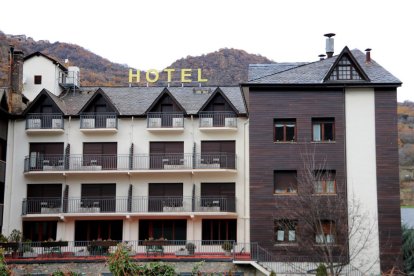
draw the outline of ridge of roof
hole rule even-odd
[[[55,59],[39,51],[36,51],[24,57],[23,60],[25,61],[32,58],[32,57],[37,56],[41,56],[46,58],[53,62],[54,64],[58,65],[61,69],[62,70],[66,72],[68,71],[68,69],[58,61]]]
[[[256,84],[267,84],[300,85],[321,84],[329,71],[331,70],[333,65],[337,60],[340,54],[333,56],[333,57],[308,63],[278,72],[249,81],[243,85]],[[359,49],[349,51],[349,55],[354,57],[361,70],[366,73],[367,76],[370,81],[364,81],[368,84],[388,84],[400,85],[401,81],[386,70],[373,59],[368,63],[365,62],[365,55]],[[342,81],[328,82],[337,84],[346,83],[362,83],[359,81]]]

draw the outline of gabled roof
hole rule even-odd
[[[212,93],[217,87],[155,87],[100,87],[112,102],[122,116],[145,115],[147,111],[166,88],[169,92],[189,115],[196,115],[204,104],[210,97]],[[80,109],[79,105],[84,105],[99,87],[81,87],[81,92],[71,93],[70,91],[66,96],[60,97],[65,101],[68,114],[77,114]],[[240,87],[233,86],[231,87],[220,87],[223,93],[235,107],[239,114],[247,114],[244,101]],[[196,93],[198,89],[206,93]]]
[[[113,104],[111,100],[101,88],[100,88],[95,91],[95,92],[83,106],[79,111],[79,113],[82,113],[89,105],[93,103],[93,102],[98,96],[102,96],[107,104],[119,115],[119,111],[118,110]]]
[[[225,100],[233,110],[235,113],[239,113],[238,111],[232,103],[222,91],[218,86],[217,89],[213,92],[209,98],[203,105],[200,109],[199,111],[201,111],[205,109],[206,107],[218,94],[222,95]]]
[[[65,115],[75,116],[82,112],[85,108],[99,94],[106,98],[108,104],[111,104],[120,116],[145,116],[147,112],[159,98],[167,92],[188,115],[197,115],[200,110],[204,105],[218,89],[217,87],[122,87],[80,87],[79,91],[67,91],[58,97],[46,90],[39,94],[47,94],[55,102]],[[219,89],[222,94],[236,110],[237,114],[247,114],[245,104],[240,87],[234,86],[232,87],[220,87]],[[29,110],[33,104],[32,102],[26,110]],[[38,101],[36,98],[33,102]]]
[[[56,96],[52,93],[46,89],[42,89],[32,102],[31,102],[23,112],[23,115],[25,115],[31,111],[31,110],[43,96],[45,96],[51,99],[53,102],[62,113],[63,114],[65,114],[65,104],[60,98]]]
[[[342,51],[337,57],[335,61],[332,65],[330,70],[327,73],[324,79],[325,82],[329,80],[333,72],[337,67],[343,58],[346,57],[350,60],[351,65],[353,66],[360,76],[364,81],[369,81],[369,78],[350,51],[348,47],[345,47]],[[342,80],[335,80],[337,82]]]
[[[153,102],[148,108],[145,113],[151,112],[150,111],[154,106],[158,104],[158,103],[161,99],[163,96],[168,95],[172,100],[179,108],[182,111],[186,114],[187,113],[186,111],[173,95],[170,92],[167,88],[164,88],[163,90]]]
[[[53,64],[58,65],[59,68],[64,71],[67,72],[68,70],[66,67],[56,60],[47,55],[46,55],[41,52],[37,51],[37,52],[32,53],[24,57],[24,62],[25,61],[32,58],[33,57],[38,56],[36,57],[41,56],[51,61]]]
[[[276,64],[262,65],[272,68],[276,68],[274,72],[268,75],[260,75],[254,72],[249,72],[250,75],[259,77],[250,80],[244,85],[261,84],[292,85],[297,84],[301,85],[322,84],[325,78],[335,65],[334,65],[340,55],[337,55],[323,60],[297,65],[297,63],[285,64],[285,70],[278,70],[281,68]],[[398,86],[401,85],[401,81],[386,70],[383,67],[373,60],[367,64],[365,61],[365,54],[358,50],[347,51],[344,49],[353,59],[359,68],[365,73],[369,80],[367,83],[374,85],[375,84],[390,84]],[[257,65],[250,65],[248,70],[257,71]],[[353,82],[348,80],[343,82],[349,84]],[[335,84],[342,83],[339,81],[335,81]],[[361,81],[356,81],[356,83],[361,83]]]

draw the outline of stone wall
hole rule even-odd
[[[88,276],[95,276],[100,275],[103,273],[109,273],[109,270],[106,264],[102,262],[88,263],[79,262],[77,263],[54,263],[32,264],[12,264],[8,265],[12,268],[14,275],[48,275],[60,269],[62,271],[70,271],[79,273],[83,273]],[[235,265],[231,262],[204,262],[199,270],[206,273],[221,272],[227,272],[231,271],[236,272],[244,272],[244,276],[257,276],[264,275],[249,265]],[[169,264],[173,265],[177,273],[182,272],[191,272],[193,268],[198,262],[166,262]]]

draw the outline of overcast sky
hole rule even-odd
[[[411,67],[414,63],[413,53],[414,49],[412,2],[407,0],[379,1],[349,0],[345,1],[327,0],[250,1],[236,0],[211,0],[207,1],[185,0],[129,1],[125,0],[107,1],[96,1],[74,0],[69,1],[39,0],[21,0],[19,1],[2,1],[1,5],[0,28],[3,32],[13,34],[25,34],[37,40],[45,39],[53,42],[58,41],[78,44],[97,54],[114,62],[125,64],[138,69],[163,69],[179,58],[204,54],[223,48],[235,48],[262,55],[277,62],[316,61],[318,55],[325,52],[324,33],[333,32],[337,34],[335,38],[335,53],[339,53],[344,46],[361,49],[372,48],[372,57],[404,83],[398,91],[398,100],[402,101],[408,99],[414,101],[414,78]]]

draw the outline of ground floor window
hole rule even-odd
[[[151,238],[156,239],[164,238],[170,240],[186,240],[187,228],[187,220],[139,220],[139,240],[143,240]]]
[[[104,240],[122,240],[123,226],[123,220],[103,220],[101,221],[75,221],[75,241],[83,241]]]
[[[279,243],[294,242],[296,242],[296,236],[297,222],[296,220],[280,219],[279,220],[275,220],[274,223],[275,229],[274,227],[275,235],[275,241]]]
[[[57,221],[24,221],[23,224],[23,236],[25,240],[38,241],[43,241],[51,239],[56,240],[57,225]]]
[[[228,240],[232,240],[237,241],[237,219],[207,219],[202,221],[202,239],[204,244],[209,243],[216,241]]]

